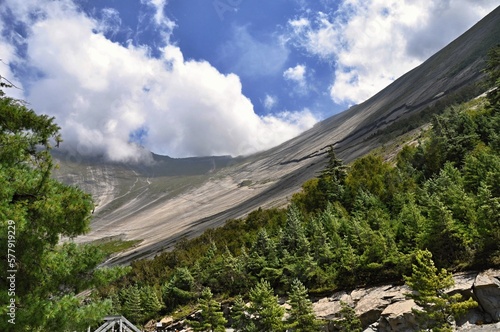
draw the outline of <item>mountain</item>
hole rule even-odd
[[[66,183],[78,185],[93,195],[97,204],[90,233],[75,240],[81,242],[110,237],[143,240],[140,245],[111,259],[107,264],[122,264],[138,258],[150,257],[163,250],[170,248],[180,239],[201,234],[204,230],[222,225],[228,219],[241,217],[260,207],[264,208],[285,206],[293,193],[298,191],[303,182],[315,176],[323,167],[328,146],[333,145],[339,157],[347,163],[371,151],[401,128],[410,128],[433,107],[438,108],[467,95],[482,78],[487,50],[500,42],[500,8],[499,7],[468,31],[416,68],[406,74],[365,102],[321,122],[297,137],[269,150],[246,157],[233,158],[226,156],[176,159],[162,156],[153,155],[153,162],[145,165],[132,165],[108,163],[98,159],[85,159],[71,153],[59,153],[55,155],[60,167],[54,175]]]

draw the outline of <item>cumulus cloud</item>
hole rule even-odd
[[[288,21],[291,34],[291,43],[324,60],[335,63],[335,72],[330,92],[332,99],[337,103],[358,103],[365,100],[411,69],[418,65],[453,39],[457,37],[498,5],[497,1],[491,0],[476,1],[468,0],[416,0],[412,1],[382,0],[344,0],[336,12],[327,14],[322,12]]]
[[[288,80],[294,81],[295,82],[300,86],[304,87],[306,84],[306,76],[305,78],[306,70],[306,66],[298,64],[297,66],[288,68],[283,74],[283,77]]]
[[[24,39],[27,51],[25,58],[30,67],[39,74],[39,79],[30,86],[25,97],[38,112],[54,116],[61,127],[64,141],[62,146],[87,155],[101,154],[112,160],[132,160],[140,158],[142,150],[130,142],[135,141],[151,151],[176,157],[229,154],[233,155],[248,154],[274,146],[309,128],[317,121],[308,109],[261,117],[255,113],[251,101],[243,95],[239,77],[233,74],[224,75],[206,61],[185,60],[179,47],[169,44],[161,49],[161,57],[151,57],[148,47],[129,45],[125,46],[109,41],[99,30],[100,22],[83,14],[71,1],[41,1],[27,0],[17,7],[18,1],[6,0],[6,4],[16,11],[28,31]],[[10,62],[15,52],[9,41],[2,37],[0,44],[12,47],[5,59]],[[160,23],[166,19],[157,13],[155,17]],[[166,1],[150,1],[159,7]],[[110,12],[114,23],[118,19],[115,14]]]

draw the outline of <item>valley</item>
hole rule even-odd
[[[229,219],[240,218],[258,208],[283,207],[305,181],[317,175],[325,164],[325,156],[328,146],[333,145],[338,156],[348,163],[382,145],[380,132],[394,124],[412,122],[416,116],[430,107],[445,106],[474,96],[474,85],[485,76],[481,71],[487,50],[498,41],[500,33],[500,9],[496,9],[483,20],[445,48],[365,102],[321,122],[295,138],[267,151],[244,157],[211,157],[178,159],[156,156],[142,164],[130,165],[111,163],[95,158],[91,160],[75,154],[56,153],[55,157],[61,168],[55,172],[55,177],[68,184],[76,185],[93,194],[96,206],[90,232],[84,236],[76,238],[76,242],[86,242],[105,237],[118,237],[130,240],[143,240],[138,246],[111,259],[108,264],[126,264],[135,259],[151,257],[164,250],[170,249],[179,239],[197,236],[207,229],[221,226]]]

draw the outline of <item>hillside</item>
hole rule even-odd
[[[204,230],[222,225],[228,219],[241,217],[260,207],[264,208],[285,206],[293,193],[298,191],[306,180],[316,175],[324,166],[326,148],[333,144],[338,156],[347,163],[367,153],[381,144],[383,129],[392,124],[413,121],[415,116],[430,107],[452,102],[464,94],[483,78],[482,70],[487,50],[500,42],[500,7],[421,65],[411,71],[365,102],[323,121],[299,136],[277,147],[251,156],[235,158],[215,157],[178,159],[156,156],[154,162],[148,165],[133,165],[111,164],[98,160],[88,160],[64,153],[54,156],[59,160],[60,168],[56,173],[57,177],[67,183],[75,184],[92,193],[97,204],[90,234],[76,239],[81,242],[107,237],[144,240],[139,246],[114,258],[109,264],[126,263],[138,258],[153,256],[158,252],[169,248],[180,239],[201,234]]]

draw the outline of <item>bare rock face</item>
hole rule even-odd
[[[401,286],[384,286],[380,287],[375,287],[367,290],[364,296],[360,297],[356,304],[355,309],[356,313],[359,317],[363,326],[368,326],[378,321],[381,315],[387,307],[394,303],[396,303],[404,300],[405,298],[403,290],[408,293],[408,288]],[[350,294],[354,299],[362,291],[353,291],[356,295]]]
[[[383,311],[379,320],[379,330],[384,331],[393,331],[397,332],[412,331],[417,330],[418,326],[417,322],[413,313],[411,309],[418,308],[413,300],[405,300],[403,301],[399,301],[389,305]]]
[[[489,314],[494,322],[500,322],[500,270],[494,270],[490,269],[481,273],[479,273],[475,279],[473,290],[479,304],[484,311]]]
[[[318,318],[332,321],[338,319],[341,308],[340,301],[345,302],[352,306],[360,319],[366,332],[374,331],[385,332],[410,332],[419,330],[416,319],[413,313],[413,309],[420,309],[413,300],[406,299],[405,294],[410,292],[409,288],[405,286],[386,285],[378,287],[356,289],[350,292],[338,292],[327,298],[323,298],[313,303],[313,310]],[[446,291],[449,295],[459,293],[465,298],[473,297],[479,303],[479,307],[471,310],[457,322],[457,331],[500,331],[496,326],[488,323],[500,321],[500,270],[491,269],[480,273],[474,272],[461,273],[454,275],[455,285]],[[329,331],[335,331],[335,324],[329,324]]]

